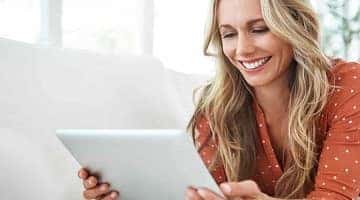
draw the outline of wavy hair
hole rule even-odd
[[[284,152],[287,157],[283,174],[278,181],[275,187],[275,196],[283,198],[303,198],[313,185],[314,175],[317,165],[318,154],[316,144],[316,134],[318,130],[322,112],[327,102],[327,97],[331,91],[332,86],[329,82],[327,76],[330,71],[330,62],[320,49],[319,40],[319,25],[316,14],[306,0],[260,0],[263,18],[270,31],[278,37],[291,45],[294,53],[294,59],[292,63],[289,83],[290,95],[288,107],[288,126],[286,139],[290,148]],[[257,128],[255,114],[252,108],[254,97],[251,89],[237,68],[228,61],[223,52],[220,34],[218,29],[217,14],[217,8],[220,0],[212,0],[209,18],[209,24],[206,34],[203,51],[206,56],[215,56],[217,63],[217,70],[214,78],[199,90],[194,91],[198,96],[194,112],[187,127],[195,142],[196,136],[196,122],[201,117],[206,117],[209,122],[212,137],[218,141],[218,146],[215,158],[209,169],[211,170],[220,162],[224,167],[228,181],[239,181],[250,178],[255,174],[254,170],[256,166],[256,158]]]

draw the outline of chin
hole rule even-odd
[[[252,88],[261,87],[267,84],[267,82],[262,79],[263,80],[247,80],[245,79],[249,86],[254,87]]]

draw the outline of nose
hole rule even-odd
[[[240,57],[248,56],[250,54],[254,53],[255,49],[255,46],[253,40],[252,42],[252,38],[248,37],[248,35],[243,33],[241,34],[239,34],[238,37],[236,48],[236,55]]]

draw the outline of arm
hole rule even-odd
[[[320,157],[315,183],[315,189],[306,197],[309,199],[319,199],[323,198],[330,199],[351,199],[359,196],[360,190],[360,78],[360,64],[352,64],[343,68],[342,73],[338,73],[337,79],[342,88],[336,91],[331,101],[332,105],[330,105],[333,112],[329,113],[328,117],[329,125],[329,130],[326,137]]]

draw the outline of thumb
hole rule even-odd
[[[224,194],[229,197],[238,197],[257,198],[266,197],[267,195],[261,192],[261,191],[256,183],[257,182],[255,182],[251,180],[244,180],[246,181],[236,182],[230,182],[221,184],[220,187]]]

